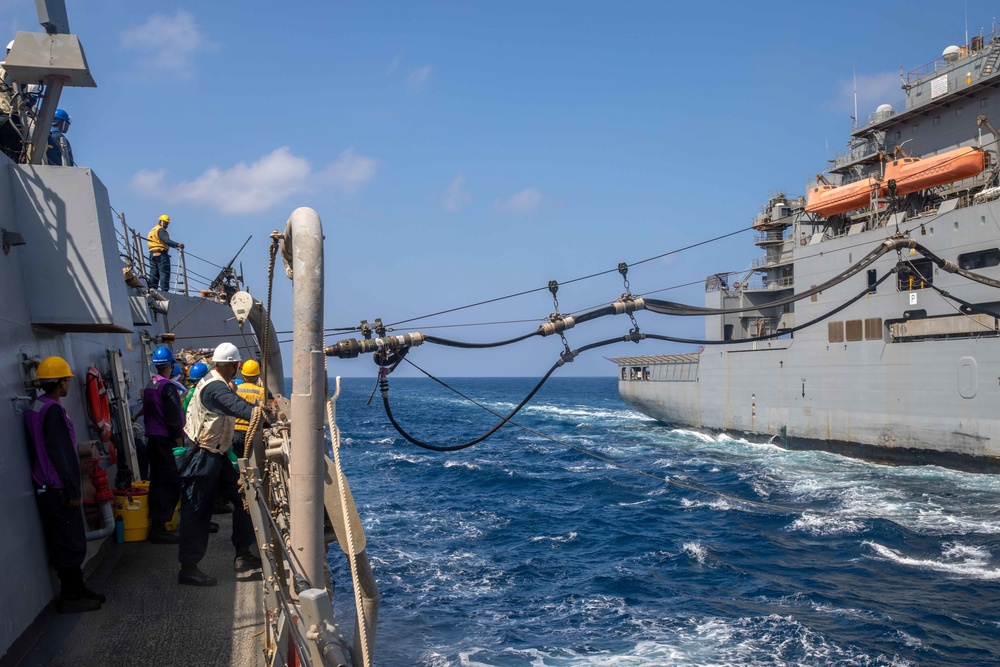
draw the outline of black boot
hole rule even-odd
[[[102,604],[106,602],[106,596],[102,593],[94,591],[85,586],[84,586],[82,590],[82,597],[87,599],[94,600]]]
[[[179,536],[175,533],[171,532],[167,530],[164,522],[154,522],[151,526],[147,539],[154,544],[179,544]]]
[[[208,587],[217,585],[217,579],[200,571],[197,565],[182,565],[181,569],[178,576],[178,583],[182,585],[186,585]]]
[[[219,498],[216,502],[213,509],[213,514],[229,514],[233,512],[233,508],[231,503],[224,498]]]
[[[249,547],[237,550],[236,556],[234,560],[234,571],[241,572],[262,568],[262,563],[261,559],[253,554]]]
[[[56,606],[58,613],[63,614],[88,612],[100,609],[103,601],[86,595],[88,591],[84,585],[82,569],[77,568],[58,569],[61,586],[61,592],[56,601]]]
[[[101,609],[101,602],[95,599],[90,599],[85,597],[72,595],[60,594],[56,601],[56,608],[58,613],[63,614],[80,613],[94,611]]]
[[[219,524],[215,522],[210,522],[209,527],[209,533],[212,534],[218,533],[220,528]]]

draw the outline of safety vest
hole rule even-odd
[[[144,390],[143,397],[144,408],[143,412],[145,429],[145,434],[165,437],[169,437],[169,429],[165,416],[163,402],[163,391],[176,389],[176,384],[170,380],[159,375],[154,375],[150,382]]]
[[[259,401],[263,399],[265,391],[263,387],[255,383],[245,382],[238,386],[236,393],[249,403],[256,405]],[[235,431],[247,431],[249,426],[249,422],[245,420],[239,419],[235,422]]]
[[[159,222],[150,230],[147,236],[148,247],[151,253],[168,252],[169,246],[159,239],[159,232],[162,228]]]
[[[33,480],[38,487],[64,488],[64,484],[48,454],[45,444],[43,430],[44,418],[48,410],[54,406],[61,412],[66,422],[73,448],[73,459],[76,459],[76,439],[74,427],[65,411],[59,402],[42,394],[25,413],[27,431],[32,445],[31,469]]]
[[[219,381],[226,382],[216,369],[212,369],[196,386],[187,410],[185,432],[190,439],[199,446],[219,454],[225,454],[231,446],[234,432],[235,418],[211,412],[203,405],[201,397],[205,387],[212,382]]]

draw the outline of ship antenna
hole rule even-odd
[[[969,44],[968,29],[968,0],[965,0],[964,6],[965,10],[965,44],[967,45]]]
[[[858,106],[857,85],[856,66],[856,62],[853,66],[853,84],[854,88],[853,92],[854,96],[854,113],[853,117],[854,124],[854,128],[857,128],[858,122],[857,120],[858,116]]]

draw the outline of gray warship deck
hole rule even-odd
[[[0,662],[1,667],[24,667],[101,665],[108,667],[155,664],[163,666],[245,666],[264,665],[261,644],[264,621],[260,593],[260,570],[236,574],[232,568],[234,550],[230,542],[231,515],[215,516],[221,532],[211,536],[208,551],[200,569],[219,578],[218,586],[207,588],[178,585],[177,546],[136,542],[113,546],[88,579],[89,586],[106,594],[108,601],[96,612],[58,615],[50,604]]]

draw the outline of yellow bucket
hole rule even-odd
[[[166,530],[173,532],[178,530],[180,521],[179,519],[180,505],[180,500],[178,502],[171,520],[166,523]]]
[[[148,490],[140,488],[133,488],[129,490],[114,490],[114,515],[121,518],[124,524],[124,541],[129,543],[147,540],[149,525]]]

